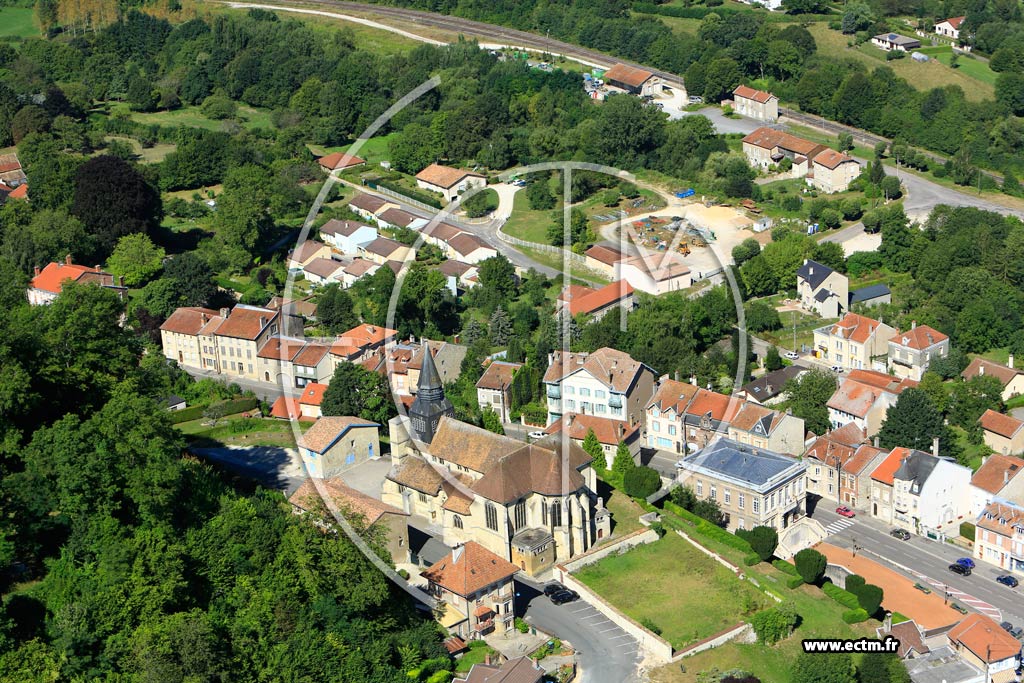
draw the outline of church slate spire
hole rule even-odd
[[[428,344],[424,341],[424,359],[419,377],[417,396],[408,412],[415,438],[421,442],[431,443],[442,416],[446,415],[450,417],[454,417],[454,408],[450,400],[446,397],[441,379]]]

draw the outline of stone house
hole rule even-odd
[[[848,279],[845,275],[812,260],[805,259],[797,272],[797,296],[804,310],[812,311],[824,318],[837,318],[848,310],[849,286]]]
[[[813,333],[814,355],[821,360],[848,370],[885,370],[889,351],[889,341],[898,331],[882,322],[854,313],[847,313],[841,320],[834,324],[815,329]]]
[[[605,347],[591,353],[552,353],[543,379],[546,389],[548,413],[547,423],[552,424],[564,414],[571,412],[580,415],[592,415],[625,421],[631,425],[642,423],[646,404],[653,393],[655,376],[654,370],[620,351]]]
[[[733,109],[739,115],[761,121],[776,123],[779,117],[779,111],[778,107],[779,101],[778,97],[768,92],[757,90],[741,84],[733,92]]]
[[[901,333],[897,332],[888,342],[888,367],[896,377],[917,380],[927,371],[932,360],[948,356],[950,345],[948,336],[926,325],[918,326],[914,321],[910,330]]]
[[[336,477],[355,466],[380,455],[379,424],[359,418],[347,416],[325,416],[319,418],[298,440],[298,449],[311,477],[322,479],[328,479]]]
[[[433,163],[415,175],[417,186],[423,189],[441,194],[448,203],[468,189],[476,187],[485,187],[487,183],[486,176],[475,172],[445,166]]]
[[[1012,455],[1024,453],[1024,422],[1013,417],[989,409],[978,419],[981,427],[985,444],[997,454]]]
[[[465,639],[479,639],[492,634],[502,634],[513,628],[514,616],[514,575],[519,571],[516,566],[477,543],[470,541],[456,547],[445,557],[420,573],[428,582],[428,592],[444,604],[444,611],[439,621],[451,633]]]

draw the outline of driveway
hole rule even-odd
[[[253,478],[269,488],[281,491],[287,496],[295,492],[307,477],[306,471],[298,452],[294,449],[278,447],[232,447],[205,448],[193,447],[188,450],[199,456],[216,462],[244,476]]]
[[[582,674],[581,683],[631,683],[639,681],[638,670],[641,659],[639,647],[635,639],[593,607],[582,600],[559,606],[554,605],[541,591],[541,586],[517,577],[518,587],[516,610],[518,614],[525,608],[525,620],[539,629],[570,643],[577,653],[577,660]]]
[[[499,204],[493,215],[495,220],[503,222],[508,220],[512,213],[513,209],[513,204],[515,195],[521,188],[515,185],[508,183],[497,183],[488,187],[494,190],[498,196]]]

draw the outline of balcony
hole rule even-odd
[[[621,408],[623,405],[623,398],[621,394],[611,393],[608,398],[608,403],[609,407],[614,408]]]
[[[513,591],[511,589],[507,589],[498,593],[494,596],[494,602],[504,602],[508,601],[512,599],[514,595]]]
[[[549,399],[561,399],[561,389],[560,385],[548,384],[546,390],[546,394]]]

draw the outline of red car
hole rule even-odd
[[[846,506],[840,506],[836,508],[836,513],[844,517],[851,518],[855,517],[855,513]]]

